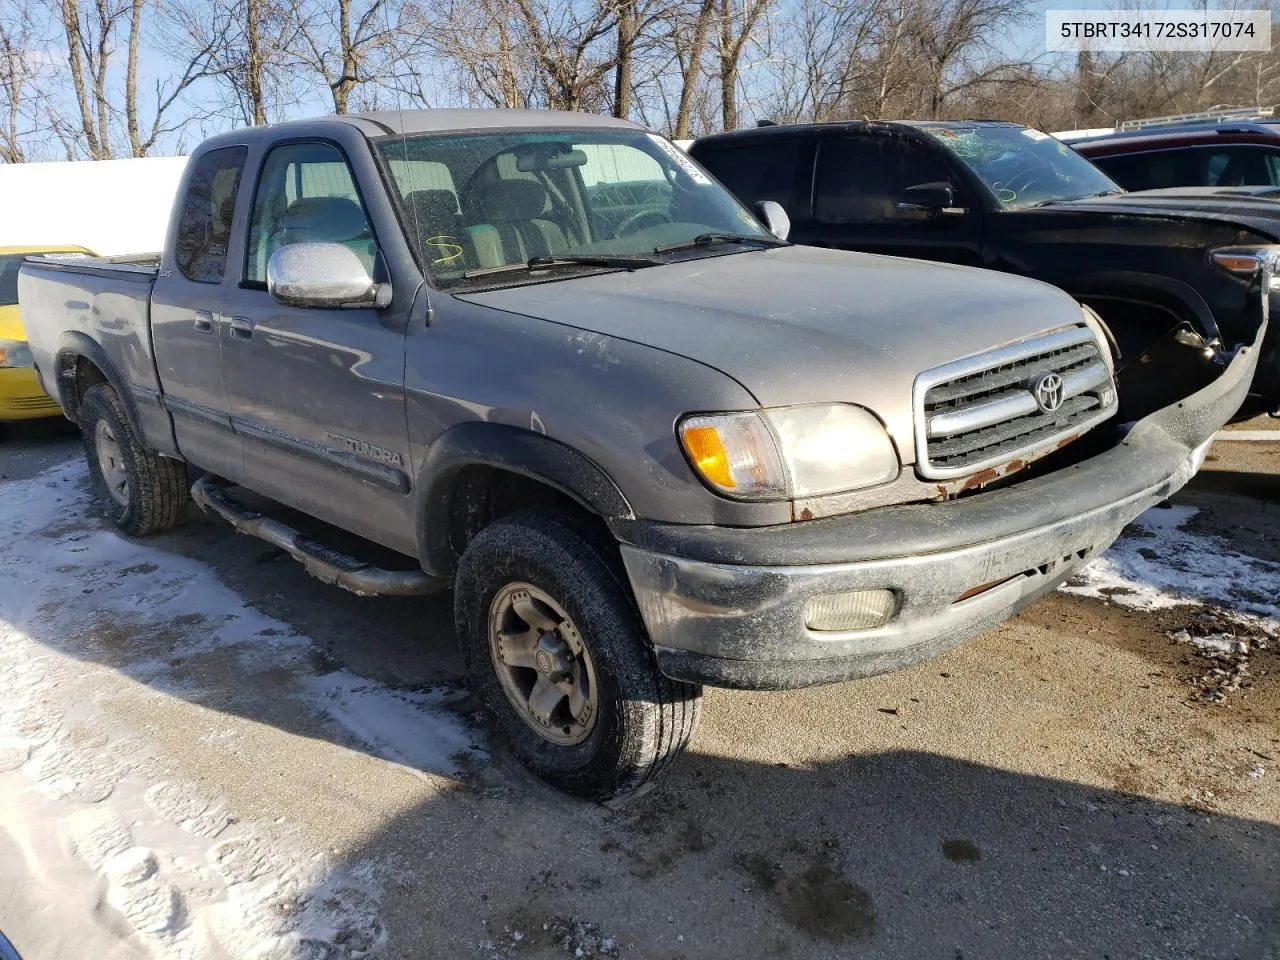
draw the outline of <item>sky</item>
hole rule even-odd
[[[1052,9],[1113,9],[1126,4],[1121,0],[1033,0],[1030,16],[1010,32],[1000,51],[1002,55],[1014,58],[1034,59],[1046,67],[1070,68],[1073,54],[1046,54],[1044,41],[1045,11]],[[193,123],[183,133],[164,136],[153,155],[170,155],[188,151],[205,136],[235,126],[235,122],[219,118],[211,121]],[[141,88],[144,92],[144,119],[149,116],[152,94],[157,80],[168,79],[175,66],[164,52],[153,45],[144,45],[141,64]],[[275,119],[293,119],[327,113],[332,109],[328,92],[316,78],[316,82],[300,86],[300,98]],[[188,107],[195,113],[206,113],[213,108],[215,99],[211,85],[205,85],[204,89],[193,88]],[[65,54],[57,46],[51,46],[38,57],[49,64],[50,75],[65,75]],[[63,159],[59,145],[35,144],[29,159]],[[1191,4],[1156,0],[1145,0],[1143,7],[1168,9],[1187,8]],[[753,120],[751,104],[746,102],[744,112],[748,123]],[[751,88],[749,61],[744,72],[746,85]],[[124,52],[122,48],[116,55],[122,67]],[[443,96],[441,105],[448,105]]]

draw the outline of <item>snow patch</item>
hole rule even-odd
[[[150,703],[144,716],[184,687],[174,666],[205,653],[250,682],[255,673],[270,673],[273,688],[344,731],[344,737],[364,751],[424,776],[454,773],[457,755],[482,749],[477,734],[444,707],[441,691],[400,692],[345,671],[316,676],[308,637],[248,606],[205,565],[117,535],[89,514],[85,466],[74,462],[31,480],[0,483],[0,527],[9,533],[0,592],[0,808],[0,828],[14,838],[26,859],[25,876],[47,902],[61,905],[57,921],[127,939],[147,955],[184,960],[215,956],[259,960],[368,957],[379,953],[385,940],[377,875],[369,862],[334,864],[328,852],[311,848],[283,809],[264,820],[238,820],[227,801],[183,780],[146,722],[106,705]],[[239,737],[236,728],[221,723],[192,741],[191,750],[206,749]]]
[[[1183,605],[1218,605],[1270,632],[1280,628],[1280,565],[1232,551],[1223,538],[1184,529],[1199,510],[1188,505],[1146,510],[1110,549],[1078,572],[1061,590],[1072,594],[1108,599],[1124,606],[1142,610],[1166,609]]]

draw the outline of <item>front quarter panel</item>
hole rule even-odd
[[[1271,242],[1255,233],[1223,223],[1087,210],[1049,209],[1000,212],[992,217],[988,266],[1036,277],[1057,286],[1098,309],[1121,341],[1122,353],[1146,346],[1180,319],[1210,339],[1219,334],[1227,347],[1252,342],[1263,317],[1257,286],[1227,274],[1207,261],[1207,251],[1223,246]],[[1169,323],[1161,329],[1134,329],[1125,323],[1124,302],[1152,303],[1169,313]]]
[[[733,379],[696,361],[642,344],[470,303],[437,293],[432,295],[432,323],[407,337],[405,384],[409,433],[415,473],[425,464],[434,442],[453,426],[477,421],[504,425],[559,441],[596,465],[616,486],[637,517],[681,523],[759,525],[789,521],[789,503],[743,504],[714,495],[697,479],[679,447],[674,428],[681,414],[695,411],[752,409],[758,405],[754,397]],[[573,281],[562,282],[566,298],[573,295]]]

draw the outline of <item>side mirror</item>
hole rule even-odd
[[[946,182],[932,182],[910,186],[904,189],[897,204],[897,212],[903,219],[920,220],[936,220],[945,212],[955,208],[955,199],[952,185]]]
[[[345,245],[333,242],[306,242],[285,245],[272,254],[267,265],[267,288],[272,297],[287,305],[318,308],[386,307],[391,301],[391,286],[374,281],[357,255]]]
[[[791,226],[788,214],[780,204],[771,200],[764,200],[754,204],[753,211],[761,223],[776,237],[780,240],[787,240]]]

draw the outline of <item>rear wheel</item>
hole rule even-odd
[[[123,403],[114,389],[108,383],[92,385],[85,393],[80,408],[80,426],[92,480],[113,523],[129,535],[147,535],[173,527],[185,517],[189,496],[185,464],[147,451],[130,426]]]
[[[536,774],[565,791],[597,800],[635,791],[657,775],[690,741],[700,713],[701,687],[667,679],[656,666],[612,543],[585,520],[565,511],[544,508],[524,511],[498,520],[475,536],[462,557],[455,586],[455,618],[474,686],[517,755]]]

